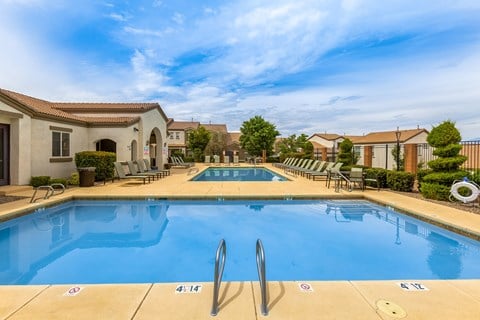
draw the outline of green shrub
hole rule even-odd
[[[377,179],[381,188],[386,188],[387,186],[387,172],[389,171],[383,168],[369,168],[365,170],[367,179]],[[367,181],[367,185],[373,187],[377,187],[374,182]]]
[[[429,199],[440,200],[448,200],[450,193],[450,188],[446,186],[434,183],[423,182],[421,186],[421,192],[424,197]]]
[[[68,184],[71,185],[79,185],[79,173],[77,172],[73,172],[75,173],[72,173],[68,181]]]
[[[418,188],[420,191],[425,176],[433,172],[433,170],[429,169],[419,169],[417,172],[416,176],[417,176]]]
[[[50,176],[32,176],[31,178],[30,185],[36,188],[37,187],[45,185],[49,185],[50,180]]]
[[[116,160],[116,154],[111,152],[97,151],[83,151],[75,154],[75,161],[77,168],[86,167],[95,167],[95,181],[101,181],[106,179],[113,178],[114,174],[114,163]]]
[[[392,190],[399,191],[411,192],[412,191],[415,179],[415,174],[409,172],[397,171],[388,171],[387,176],[387,184]]]
[[[473,171],[469,176],[469,179],[474,182],[478,185],[480,185],[480,170],[476,169],[478,170]]]
[[[433,150],[432,154],[441,157],[452,157],[458,155],[461,149],[462,149],[462,145],[458,144],[451,144],[444,147],[439,147],[434,150]]]
[[[463,163],[467,160],[467,157],[462,155],[456,155],[458,156],[454,156],[446,158],[438,158],[434,160],[428,162],[430,168],[435,171],[457,171],[460,166]]]
[[[442,200],[449,200],[450,188],[454,180],[459,180],[468,175],[468,173],[458,169],[468,158],[459,154],[462,146],[458,143],[462,140],[459,131],[455,128],[455,124],[451,121],[445,121],[433,128],[427,137],[427,142],[436,149],[433,154],[439,157],[427,163],[433,171],[423,176],[420,188],[422,195],[427,198]]]
[[[423,177],[423,181],[429,183],[435,183],[443,185],[450,188],[450,187],[456,179],[457,180],[461,180],[465,177],[469,177],[469,173],[464,171],[457,171],[455,172],[434,172],[427,175]]]
[[[66,188],[68,184],[67,182],[67,179],[63,178],[53,178],[55,179],[50,179],[49,184],[50,185],[57,183],[60,183],[63,184]]]

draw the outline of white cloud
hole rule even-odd
[[[173,21],[178,24],[181,25],[184,23],[184,19],[185,19],[184,15],[181,14],[177,12],[175,12],[172,18]]]
[[[108,16],[112,19],[116,21],[123,22],[127,21],[127,19],[124,15],[117,13],[112,13]]]

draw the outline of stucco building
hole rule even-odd
[[[11,185],[29,184],[31,176],[48,175],[54,178],[69,177],[76,169],[74,159],[75,153],[88,150],[98,150],[115,152],[119,161],[149,158],[153,165],[162,166],[166,162],[168,149],[167,138],[167,118],[158,103],[79,103],[51,102],[0,88],[0,185],[13,184]]]

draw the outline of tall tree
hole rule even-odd
[[[353,144],[351,140],[347,138],[345,138],[339,145],[338,161],[343,163],[343,166],[350,166],[355,164],[358,160],[358,158],[355,153],[353,148]]]
[[[188,146],[193,152],[195,162],[196,161],[201,161],[201,158],[211,138],[210,132],[206,130],[204,126],[200,126],[195,130],[191,131],[188,137]]]
[[[308,141],[308,137],[306,134],[302,134],[298,137],[294,134],[288,137],[283,139],[278,143],[278,147],[280,151],[281,155],[281,160],[283,160],[282,158],[294,155],[297,156],[301,156],[307,158],[313,158],[313,145]]]
[[[260,116],[257,115],[247,121],[243,122],[241,129],[240,127],[241,134],[240,139],[240,143],[241,147],[247,151],[249,155],[256,156],[261,156],[264,149],[269,156],[272,152],[276,137],[280,134],[276,129],[276,126],[265,120]]]
[[[210,132],[211,136],[211,138],[207,146],[206,147],[205,152],[206,154],[215,155],[220,155],[226,150],[227,146],[227,136],[228,135],[223,132],[217,131],[213,131],[215,132]]]

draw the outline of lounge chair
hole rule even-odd
[[[129,169],[130,174],[135,175],[143,175],[152,177],[152,180],[155,180],[155,176],[156,178],[158,174],[154,173],[141,172],[139,168],[140,167],[137,163],[137,167],[133,162],[134,161],[127,161],[127,165]]]
[[[234,155],[233,158],[233,165],[236,166],[240,166],[239,160],[239,156],[238,155]]]
[[[308,166],[308,165],[304,168],[298,170],[298,173],[302,175],[303,177],[305,174],[305,172],[314,170],[318,165],[319,164],[319,160],[316,160],[312,162],[311,165]]]
[[[154,171],[150,165],[150,163],[148,159],[143,159],[145,166],[146,169],[153,172],[157,171],[162,172],[163,172],[165,176],[169,176],[170,174],[170,170],[168,169],[155,169]]]
[[[157,180],[166,176],[167,174],[167,173],[161,170],[152,170],[147,169],[144,161],[142,160],[144,159],[138,159],[136,162],[139,173],[140,174],[146,174],[148,175],[155,174],[157,178]]]
[[[325,168],[321,171],[310,173],[309,176],[311,178],[315,181],[317,177],[323,178],[327,179],[330,171],[333,167],[336,164],[333,162],[329,162]]]
[[[178,157],[172,156],[171,157],[171,162],[170,163],[171,167],[182,168],[189,168],[192,167],[188,164],[182,164],[179,159]]]
[[[195,166],[195,163],[193,162],[185,162],[183,158],[181,157],[174,157],[177,159],[177,163],[181,165],[189,165],[187,166],[191,167]]]
[[[114,162],[115,170],[116,168],[117,175],[119,179],[142,179],[144,184],[145,184],[148,179],[149,184],[150,182],[151,176],[145,175],[138,175],[126,174],[123,168],[123,165],[119,162]]]
[[[310,179],[310,176],[312,173],[321,172],[324,170],[324,167],[326,163],[326,161],[320,161],[320,162],[317,167],[311,170],[308,170],[303,173],[306,178]]]
[[[217,155],[212,156],[214,157],[214,164],[216,165],[220,165],[220,157]]]
[[[287,158],[285,158],[283,162],[279,163],[281,162],[277,163],[274,163],[273,166],[281,168],[284,165],[288,164],[288,162],[293,158],[289,157]]]

